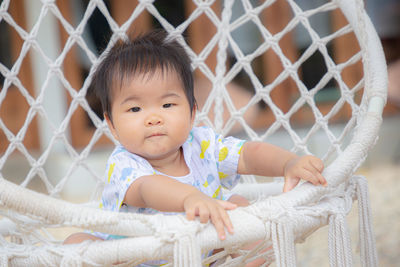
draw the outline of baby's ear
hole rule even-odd
[[[192,126],[193,126],[196,115],[197,109],[197,105],[194,105],[191,115],[191,122]]]
[[[115,139],[116,138],[118,141],[118,138],[115,128],[109,115],[107,114],[109,113],[104,112],[103,115],[111,132]]]

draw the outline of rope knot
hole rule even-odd
[[[123,40],[126,36],[126,30],[122,28],[116,28],[118,29],[114,29],[113,31],[116,36],[118,36],[118,38]]]
[[[55,62],[51,62],[53,63],[48,64],[49,68],[49,73],[55,74],[55,72],[56,74],[59,69],[60,71],[60,64]]]
[[[165,220],[164,215],[160,214],[156,214],[155,216],[157,224],[155,228],[154,234],[156,238],[158,238],[162,241],[170,243],[179,240],[181,237],[189,235],[196,235],[202,228],[200,224],[195,221],[190,221],[186,220],[184,216],[177,216],[171,217],[169,216],[167,217],[173,220]],[[175,226],[180,225],[179,228]],[[156,217],[162,217],[157,219]]]
[[[210,7],[210,6],[212,2],[210,1],[204,0],[202,1],[196,1],[196,3],[199,9],[203,10]]]
[[[43,2],[45,6],[47,6],[51,5],[55,3],[55,0],[42,0],[42,2]]]
[[[255,204],[248,207],[248,209],[252,215],[253,215],[259,218],[264,222],[270,221],[271,222],[277,223],[281,222],[281,218],[285,216],[289,213],[291,209],[282,203],[282,202],[272,198],[270,198],[263,201],[261,201]]]
[[[31,104],[31,108],[30,109],[35,112],[39,112],[42,108],[43,101],[41,100],[43,99],[36,99],[36,101],[35,101]]]
[[[10,71],[12,72],[8,72],[5,77],[7,79],[13,83],[16,84],[19,79],[18,78],[18,73],[14,72],[16,71]]]
[[[27,45],[27,47],[35,46],[34,45],[37,41],[36,42],[37,36],[32,34],[31,32],[29,35],[26,35],[25,42]]]
[[[248,17],[249,18],[252,20],[257,20],[258,18],[258,16],[259,12],[258,12],[253,9],[247,9],[247,14],[246,14]]]
[[[240,61],[241,65],[244,66],[242,65],[247,65],[251,63],[251,60],[249,56],[246,56],[240,59]]]
[[[199,244],[196,238],[196,234],[201,230],[201,226],[197,222],[184,220],[184,216],[177,216],[176,218],[180,222],[172,222],[170,225],[165,223],[165,220],[158,220],[163,223],[157,227],[156,226],[155,237],[161,239],[159,240],[165,243],[174,243],[174,266],[182,267],[185,266],[201,267],[201,249]],[[183,222],[183,226],[177,228],[176,226],[182,224]]]
[[[62,267],[74,266],[78,267],[82,266],[82,259],[80,254],[72,250],[65,250],[64,255],[62,258],[60,265]]]
[[[297,75],[297,68],[291,64],[286,64],[288,63],[284,62],[285,68],[284,72],[285,70],[286,74],[287,72],[289,76],[293,76]]]
[[[70,33],[70,38],[72,39],[76,42],[78,42],[81,37],[83,33],[81,32],[83,31],[78,29]]]
[[[143,4],[147,6],[152,4],[155,0],[141,0],[139,1],[142,5]]]

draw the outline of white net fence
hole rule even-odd
[[[240,129],[237,133],[253,140],[275,141],[278,136],[282,136],[283,144],[299,153],[316,153],[324,159],[335,158],[347,146],[359,109],[364,81],[362,77],[354,84],[347,85],[341,74],[344,69],[361,61],[361,51],[356,52],[343,62],[338,62],[328,47],[335,39],[352,33],[351,25],[347,25],[325,36],[321,36],[314,30],[309,21],[315,16],[322,13],[327,16],[338,8],[331,2],[304,11],[294,2],[289,1],[290,12],[293,16],[281,31],[273,34],[264,26],[261,14],[275,1],[267,1],[263,3],[243,1],[244,13],[237,15],[237,19],[232,19],[231,11],[218,14],[210,7],[213,2],[198,2],[199,7],[182,23],[175,27],[162,17],[151,1],[144,1],[140,3],[127,21],[121,26],[116,23],[103,1],[90,1],[80,22],[75,28],[64,18],[55,1],[44,1],[40,8],[40,12],[30,32],[20,27],[7,12],[9,1],[3,1],[1,10],[2,21],[13,28],[24,42],[18,56],[12,66],[1,65],[1,72],[4,78],[0,101],[3,105],[12,90],[18,90],[29,107],[21,128],[13,131],[9,129],[3,117],[0,124],[7,146],[1,159],[0,167],[6,168],[8,157],[17,151],[26,159],[32,168],[20,184],[26,186],[36,177],[41,179],[50,195],[58,195],[67,180],[75,170],[85,169],[92,178],[101,180],[101,175],[90,166],[87,159],[98,141],[103,135],[112,138],[105,124],[91,108],[85,97],[90,86],[91,70],[80,88],[74,88],[64,72],[64,64],[71,50],[79,48],[92,67],[98,63],[98,55],[92,50],[83,34],[87,23],[94,11],[101,12],[107,22],[112,34],[106,50],[110,48],[115,40],[124,37],[130,26],[141,12],[147,11],[166,29],[172,34],[181,37],[189,27],[200,15],[205,14],[218,31],[200,53],[195,53],[182,37],[181,42],[186,46],[193,61],[193,67],[201,72],[212,85],[211,91],[198,113],[197,122],[209,125],[225,135],[235,127]],[[51,55],[42,47],[38,39],[38,33],[49,15],[65,28],[69,36],[64,46],[59,48],[59,54]],[[19,78],[21,66],[28,56],[39,57],[46,71],[39,86],[35,91],[31,90],[33,84],[23,84]],[[78,116],[85,116],[96,127],[86,146],[74,147],[71,140],[71,130],[74,114],[82,110]],[[256,75],[252,63],[270,50],[279,58],[277,62],[283,66],[282,72],[267,83],[264,78]],[[58,184],[54,184],[47,173],[46,164],[59,149],[69,155],[70,166]],[[294,61],[290,60],[279,45],[284,37],[299,33],[308,35],[310,43]],[[326,69],[319,81],[310,88],[305,85],[302,79],[301,66],[314,55],[321,55],[323,63],[314,67]],[[241,26],[250,26],[257,30],[258,46],[252,51],[245,53],[233,36]],[[47,138],[42,144],[40,155],[27,149],[24,145],[24,139],[30,134],[28,130],[36,119],[43,128],[41,133]],[[253,92],[238,97],[244,97],[247,103],[234,98],[226,88],[239,76],[244,76]],[[286,81],[293,82],[295,90],[281,92],[284,98],[290,99],[288,110],[282,111],[278,103],[274,103],[271,94],[281,84]],[[246,113],[262,117],[259,106],[261,102],[266,105],[265,109],[270,111],[272,119],[254,130],[245,119]],[[53,101],[55,90],[63,90],[60,106],[65,107],[65,117],[58,121],[53,118],[53,109],[48,103]],[[350,119],[343,129],[330,128],[329,122],[335,120],[335,116]],[[212,70],[205,61],[214,48],[218,50],[216,70]],[[332,94],[332,105],[317,102],[320,96]],[[306,120],[307,129],[297,127],[297,120],[301,121],[301,116],[312,117]]]
[[[0,62],[0,72],[2,80],[0,95],[0,129],[1,139],[0,176],[21,186],[30,188],[55,198],[63,197],[66,191],[78,192],[81,185],[86,190],[81,195],[85,201],[96,199],[101,191],[106,157],[115,142],[88,93],[94,67],[102,60],[95,43],[94,32],[90,38],[90,27],[106,28],[110,35],[102,38],[106,52],[117,39],[125,38],[132,29],[139,33],[145,26],[140,18],[145,14],[155,26],[164,28],[184,45],[193,61],[193,68],[196,74],[196,91],[200,108],[195,123],[208,125],[224,135],[233,134],[249,139],[275,143],[300,154],[316,154],[328,164],[337,161],[344,154],[367,111],[369,100],[375,96],[385,98],[384,85],[376,91],[368,90],[363,87],[374,82],[372,59],[368,55],[369,31],[363,29],[365,21],[359,19],[365,15],[353,1],[201,1],[185,2],[182,20],[177,22],[163,13],[167,4],[161,7],[158,1],[138,1],[123,22],[117,22],[117,9],[108,2],[93,0],[83,4],[78,1],[25,1],[26,21],[22,24],[16,17],[22,16],[15,1],[3,0],[0,6],[0,27],[7,30],[8,47],[15,47],[14,56]],[[0,240],[0,244],[17,249],[10,244],[56,244],[60,242],[47,231],[46,227],[67,226],[88,226],[92,223],[74,223],[74,218],[64,219],[62,226],[55,220],[28,218],[8,207],[0,209],[0,215],[11,219],[9,230]],[[356,159],[342,158],[349,166],[343,166],[342,174],[349,175],[361,164],[369,147],[362,147],[363,153]],[[20,107],[24,118],[15,124],[9,121]],[[277,10],[284,10],[280,24],[273,20]],[[332,171],[333,182],[341,183],[345,180]],[[274,256],[284,260],[291,252]],[[286,233],[287,229],[277,227],[276,232]],[[25,78],[27,72],[35,77],[30,80]],[[208,33],[204,46],[198,46]],[[273,256],[270,250],[266,255],[270,261]],[[376,67],[379,73],[382,64],[378,62]],[[268,246],[272,243],[268,241],[259,246]],[[191,30],[200,24],[200,31]],[[37,146],[29,141],[36,138]],[[93,17],[101,17],[102,24],[98,21]],[[9,108],[12,101],[17,108]],[[75,19],[67,10],[74,11]],[[82,135],[79,127],[86,129]],[[305,196],[303,203],[311,199]]]

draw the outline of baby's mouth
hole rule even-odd
[[[147,138],[159,137],[164,136],[166,135],[162,133],[153,133],[149,135],[148,134]]]

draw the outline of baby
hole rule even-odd
[[[246,141],[231,137],[225,138],[206,127],[193,127],[196,113],[196,103],[193,90],[193,78],[190,59],[183,48],[163,31],[154,31],[135,39],[117,43],[110,51],[98,67],[93,78],[93,87],[101,101],[105,119],[112,134],[120,143],[109,157],[106,173],[106,183],[100,206],[105,210],[151,214],[161,212],[184,212],[189,221],[198,217],[201,223],[212,222],[221,240],[226,238],[226,230],[232,235],[234,230],[227,211],[250,204],[244,197],[230,193],[224,194],[220,188],[232,189],[238,182],[241,174],[251,174],[265,176],[285,176],[284,192],[293,189],[299,182],[300,178],[317,185],[328,184],[321,174],[324,167],[321,160],[313,156],[299,157],[290,152],[267,143]],[[78,243],[89,239],[94,240],[114,239],[118,237],[102,233],[77,233],[65,239],[65,244]]]

